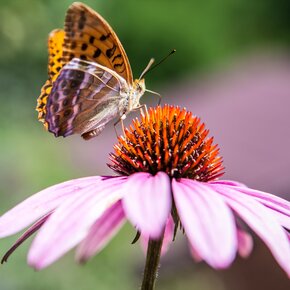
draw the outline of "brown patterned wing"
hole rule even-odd
[[[96,136],[103,130],[106,124],[124,111],[126,107],[128,100],[125,92],[129,90],[126,81],[113,71],[95,63],[75,58],[64,66],[54,83],[46,105],[46,111],[45,120],[48,130],[53,133],[56,137],[61,136],[65,137],[75,133],[80,134],[86,139]]]
[[[52,31],[49,35],[48,40],[48,55],[49,53],[48,62],[48,79],[41,89],[41,93],[37,101],[37,105],[36,109],[38,112],[38,119],[43,122],[45,117],[46,111],[46,107],[47,99],[51,91],[52,85],[54,81],[58,76],[60,71],[64,64],[62,57],[63,49],[64,36],[65,34],[64,30],[58,29]]]
[[[123,47],[116,34],[107,22],[96,12],[82,3],[76,2],[71,5],[68,10],[65,21],[65,38],[63,52],[63,58],[66,63],[74,57],[95,62],[108,68],[116,72],[127,81],[128,84],[133,84],[133,79],[131,69],[127,56]]]

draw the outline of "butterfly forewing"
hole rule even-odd
[[[129,85],[133,83],[132,73],[128,59],[124,49],[121,43],[111,27],[98,13],[81,3],[73,3],[68,9],[65,22],[65,37],[63,58],[66,63],[75,57],[82,59],[96,62],[116,72],[126,80]]]
[[[46,113],[45,120],[48,126],[48,130],[58,136],[67,136],[75,133],[84,134],[89,137],[89,132],[94,131],[94,136],[101,132],[105,125],[107,123],[118,115],[125,108],[127,100],[121,93],[128,91],[127,82],[116,73],[96,63],[86,61],[79,59],[74,59],[63,67],[58,77],[54,83],[46,105]]]
[[[49,78],[53,81],[56,79],[59,74],[60,71],[64,64],[63,57],[63,47],[65,34],[64,30],[60,29],[56,29],[51,32],[49,36],[48,43],[48,50],[49,54],[48,63],[48,72]]]
[[[64,34],[64,30],[58,29],[52,31],[49,35],[48,40],[48,55],[49,53],[48,62],[48,74],[49,78],[41,89],[41,93],[37,101],[37,106],[36,110],[38,111],[38,119],[43,122],[45,117],[47,99],[51,91],[52,86],[53,82],[58,76],[60,71],[64,64],[62,58],[63,50]]]

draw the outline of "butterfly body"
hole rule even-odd
[[[73,3],[68,10],[65,22],[65,30],[54,30],[49,37],[49,79],[42,88],[37,107],[39,121],[43,122],[48,131],[53,133],[56,137],[61,136],[65,137],[74,134],[79,134],[85,139],[89,139],[101,133],[107,123],[116,118],[123,118],[131,111],[140,106],[140,99],[145,91],[145,83],[143,79],[133,81],[130,65],[126,54],[118,38],[111,27],[98,13],[81,3]]]

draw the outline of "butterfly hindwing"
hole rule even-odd
[[[46,105],[46,112],[45,121],[48,127],[48,130],[58,136],[67,136],[75,133],[88,135],[86,133],[95,130],[100,132],[107,123],[118,115],[123,110],[126,105],[126,99],[120,95],[121,91],[127,90],[127,86],[126,81],[113,71],[106,68],[95,63],[78,59],[74,59],[64,66],[54,83]]]
[[[133,80],[131,69],[126,53],[121,43],[111,27],[98,13],[81,3],[73,3],[68,9],[65,21],[65,36],[63,57],[66,62],[70,61],[73,57],[95,62],[108,68],[116,72],[127,81],[128,84],[132,84]]]

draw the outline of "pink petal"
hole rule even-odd
[[[171,243],[172,243],[174,230],[174,223],[172,218],[171,215],[170,216],[167,221],[166,224],[165,228],[163,241],[161,251],[161,255],[165,255],[168,250]],[[149,239],[149,237],[144,235],[141,235],[141,244],[142,248],[145,253],[147,252],[147,248]]]
[[[98,220],[94,223],[85,239],[81,243],[78,248],[76,258],[80,262],[85,262],[91,257],[102,250],[116,233],[117,233],[125,221],[125,217],[121,202],[119,201],[113,205],[108,209],[105,212]]]
[[[250,234],[239,228],[237,230],[238,250],[239,255],[244,258],[248,258],[251,253],[252,252],[254,243],[253,244],[253,239]],[[199,255],[197,251],[190,245],[190,251],[191,255],[196,262],[200,262],[203,260]]]
[[[197,255],[204,260],[214,268],[224,268],[230,265],[234,259],[237,249],[237,238],[235,221],[231,211],[220,196],[207,185],[204,183],[186,179],[180,179],[180,181],[173,180],[172,184],[173,188],[173,194],[179,217],[191,244]]]
[[[142,235],[146,235],[152,238],[158,238],[164,229],[165,224],[171,209],[171,198],[170,181],[168,175],[163,172],[159,172],[154,176],[148,173],[136,173],[130,176],[124,188],[125,193],[123,201],[124,210],[128,218],[135,227],[140,231]]]
[[[228,180],[216,180],[214,181],[210,181],[209,184],[227,185],[232,186],[243,187],[247,188],[248,187],[244,184],[236,181]]]
[[[127,179],[121,178],[111,178],[98,183],[98,184],[88,187],[79,194],[73,198],[66,200],[63,204],[58,207],[48,220],[42,227],[33,242],[28,255],[28,263],[36,269],[40,269],[45,267],[52,263],[82,240],[83,240],[96,220],[114,203],[122,197],[122,191],[121,193],[122,183]]]
[[[216,191],[217,190],[224,196],[226,201],[233,210],[248,224],[265,243],[269,248],[275,258],[280,265],[286,272],[290,277],[290,249],[288,239],[286,233],[277,221],[275,217],[270,209],[261,205],[258,201],[251,197],[238,191],[231,188],[216,187]]]
[[[285,215],[278,211],[273,210],[272,213],[273,216],[275,216],[280,225],[284,227],[289,230],[290,230],[290,218],[286,215]]]
[[[249,257],[249,256],[251,253],[252,252],[254,243],[253,244],[253,239],[250,234],[246,232],[241,229],[238,229],[237,233],[238,239],[238,252],[241,257],[245,258]]]
[[[280,212],[290,217],[290,202],[286,200],[272,194],[260,191],[253,189],[242,187],[235,187],[234,189],[253,197],[257,200],[262,203],[268,207]]]
[[[229,186],[229,188],[231,188],[240,192],[248,195],[254,198],[261,203],[269,208],[273,210],[273,216],[274,214],[281,225],[288,229],[290,229],[290,202],[272,194],[248,188],[238,186],[236,187]],[[222,186],[225,188],[228,186]],[[219,183],[215,183],[216,185]]]
[[[52,213],[49,213],[40,219],[25,231],[16,241],[5,254],[2,259],[1,261],[1,265],[2,264],[7,261],[11,254],[24,242],[40,228],[45,222],[51,214]]]
[[[94,176],[84,178],[76,179],[61,183],[47,188],[35,194],[13,208],[0,217],[0,238],[11,235],[21,230],[49,212],[53,210],[66,199],[70,198],[74,196],[80,191],[90,185],[94,184],[98,184],[103,178]]]
[[[191,244],[189,244],[190,252],[191,255],[195,262],[199,263],[200,262],[203,260],[199,254],[197,250],[195,250]]]

